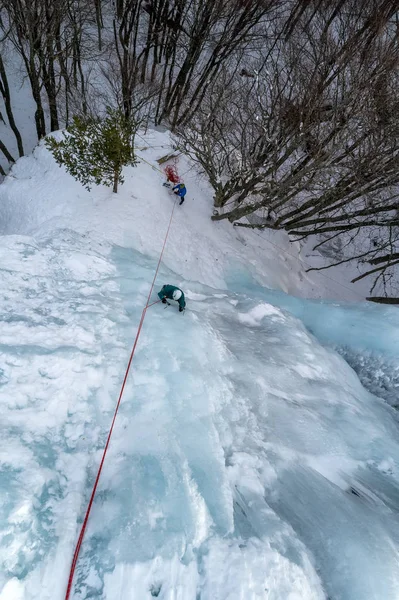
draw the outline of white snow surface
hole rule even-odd
[[[356,294],[314,274],[307,275],[284,234],[262,234],[211,221],[211,191],[183,156],[177,163],[188,189],[186,204],[177,206],[157,284],[173,283],[185,290],[188,308],[184,315],[158,304],[149,309],[114,430],[77,567],[71,598],[110,600],[395,600],[399,599],[399,446],[397,406],[399,386],[399,314],[395,308],[354,302]],[[150,165],[171,148],[166,134],[150,130],[137,153],[148,162],[126,170],[124,184],[118,195],[97,187],[88,193],[57,165],[41,143],[31,156],[19,160],[0,188],[0,395],[1,408],[0,485],[0,600],[60,600],[64,597],[73,551],[101,457],[129,354],[166,232],[174,198],[161,185],[164,177]],[[329,301],[338,295],[351,303]]]

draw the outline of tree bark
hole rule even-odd
[[[386,304],[399,305],[399,298],[391,297],[380,297],[374,296],[376,297],[366,297],[366,300],[372,302]]]
[[[387,262],[388,263],[392,260],[394,260],[399,259],[399,253],[392,253],[390,254],[372,259],[368,260],[369,264],[378,264],[383,262]]]
[[[113,193],[115,193],[116,194],[118,190],[119,174],[119,170],[117,167],[114,172],[113,187]]]

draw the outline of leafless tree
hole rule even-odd
[[[286,22],[274,22],[275,30],[265,35],[263,49],[238,71],[231,64],[223,66],[217,81],[212,83],[188,125],[179,128],[180,145],[197,160],[209,177],[215,191],[216,220],[228,219],[238,226],[283,229],[298,237],[345,232],[374,227],[389,232],[399,225],[398,208],[399,161],[398,75],[399,53],[395,2],[371,2],[361,8],[358,0],[342,0],[336,3],[318,2],[296,3]],[[241,220],[251,215],[251,224]]]
[[[167,66],[169,83],[165,91],[162,107],[157,116],[160,121],[168,118],[173,128],[188,121],[202,103],[210,87],[219,77],[223,65],[231,61],[237,63],[237,56],[242,57],[244,51],[250,53],[263,43],[270,23],[277,18],[278,9],[284,13],[284,4],[275,0],[206,0],[197,2],[193,2],[185,20],[175,26],[180,35],[178,51]],[[165,72],[162,79],[166,78]]]
[[[129,97],[138,83],[156,85],[158,90],[158,99],[155,117],[156,123],[167,122],[173,129],[177,124],[187,121],[201,103],[209,86],[217,77],[222,65],[244,49],[249,51],[262,41],[262,33],[268,21],[275,18],[279,2],[275,0],[139,0],[127,2],[120,1],[116,3],[116,11],[113,23],[114,43],[119,63],[119,69],[123,91],[125,110],[129,112]]]
[[[47,101],[51,131],[60,129],[59,109],[65,102],[68,115],[68,99],[73,89],[79,89],[83,102],[85,97],[85,78],[83,62],[87,57],[85,50],[91,43],[90,25],[95,23],[91,7],[80,0],[2,0],[1,25],[7,31],[9,40],[22,58],[36,106],[35,121],[38,139],[44,136],[47,131],[43,91]]]

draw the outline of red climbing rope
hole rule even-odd
[[[159,300],[149,304],[162,259],[169,233],[177,200],[177,197],[173,205],[169,223],[155,273],[147,300],[146,304],[143,310],[135,339],[127,366],[116,406],[101,460],[86,512],[75,549],[69,575],[68,583],[65,598],[65,600],[69,599],[72,588],[73,579],[79,555],[85,532],[95,495],[112,434],[115,422],[132,362],[139,338],[147,310],[151,306],[159,302]]]

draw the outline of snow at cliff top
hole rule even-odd
[[[76,572],[72,597],[76,600],[259,600],[397,600],[399,595],[399,439],[397,406],[399,402],[399,311],[395,308],[355,302],[361,292],[317,274],[306,274],[296,246],[290,245],[284,233],[260,233],[211,222],[211,190],[183,156],[178,163],[188,189],[186,204],[177,207],[157,284],[174,283],[186,291],[188,309],[184,315],[158,304],[149,309],[102,474]],[[41,144],[31,156],[19,160],[0,188],[0,407],[0,600],[60,600],[64,597],[73,551],[99,463],[131,347],[161,249],[174,199],[162,185],[162,174],[150,166],[170,149],[168,134],[149,131],[137,153],[146,161],[126,170],[125,183],[116,197],[106,187],[86,191],[57,165]]]

